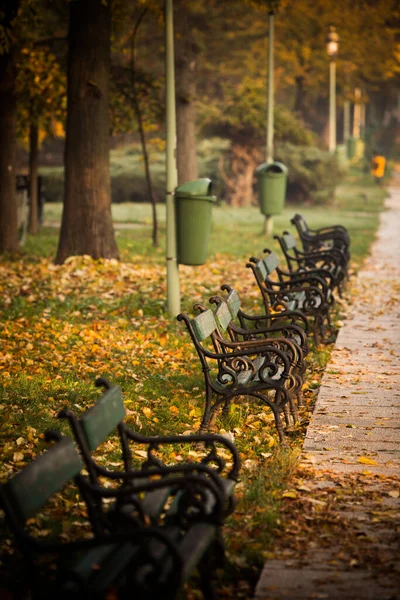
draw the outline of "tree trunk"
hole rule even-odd
[[[194,101],[196,90],[196,84],[194,78],[194,64],[189,64],[184,60],[178,60],[176,72],[176,113],[177,135],[177,159],[178,181],[179,185],[198,178],[197,152],[196,131],[196,113]]]
[[[87,254],[94,258],[118,258],[118,251],[114,234],[111,212],[111,193],[109,163],[109,138],[110,134],[109,113],[110,28],[111,16],[111,0],[105,3],[100,0],[77,0],[69,4],[69,27],[68,38],[69,42],[68,65],[68,108],[66,132],[65,161],[65,184],[64,205],[59,244],[56,261],[61,264],[68,256]]]
[[[200,50],[190,33],[191,29],[188,12],[183,2],[176,2],[175,14],[177,37],[175,56],[176,102],[177,153],[178,185],[198,178],[196,130],[196,111],[195,107],[196,91],[196,61]]]
[[[232,143],[231,149],[228,157],[229,161],[229,176],[226,171],[223,157],[221,157],[219,164],[219,168],[221,176],[228,190],[225,200],[230,206],[237,207],[243,207],[257,204],[257,200],[254,191],[254,175],[256,167],[262,160],[261,151],[257,148],[246,146],[240,143]]]
[[[30,134],[29,138],[30,144],[29,167],[29,196],[30,200],[29,211],[29,219],[28,230],[30,234],[37,234],[38,230],[38,127],[36,123],[30,125]]]
[[[17,251],[19,246],[18,239],[17,207],[16,198],[16,110],[15,87],[15,75],[12,51],[0,55],[0,139],[1,143],[0,156],[0,253]]]

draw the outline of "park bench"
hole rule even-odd
[[[147,599],[175,598],[184,581],[198,568],[204,597],[214,598],[211,581],[214,568],[220,565],[223,553],[219,538],[219,526],[211,521],[192,521],[184,529],[174,525],[152,526],[135,523],[123,530],[91,534],[85,529],[79,538],[66,542],[62,528],[63,522],[74,517],[73,506],[78,490],[84,499],[93,494],[103,498],[123,497],[133,492],[131,486],[114,491],[93,485],[81,474],[83,463],[72,438],[61,437],[52,447],[0,486],[0,506],[5,514],[5,521],[12,532],[23,561],[23,567],[18,570],[18,580],[15,586],[16,598],[32,597],[36,600],[73,598],[80,600],[105,600],[109,597]],[[58,492],[63,492],[59,503],[64,509],[51,510],[51,503]],[[50,522],[45,513],[49,502],[54,526],[49,533]],[[138,486],[137,493],[146,492],[146,486]],[[72,485],[67,497],[63,488]],[[40,522],[46,522],[46,529],[40,529]]]
[[[300,347],[304,357],[308,354],[309,350],[307,335],[308,329],[308,321],[304,315],[300,312],[294,311],[286,311],[282,310],[269,316],[267,315],[255,315],[247,313],[242,309],[242,305],[240,297],[237,291],[226,284],[223,284],[220,289],[227,294],[224,297],[232,316],[233,320],[230,324],[229,330],[232,330],[233,339],[240,339],[241,335],[245,336],[244,339],[249,339],[253,336],[256,338],[280,335],[285,338],[293,339]]]
[[[222,519],[233,510],[234,502],[233,494],[240,467],[240,460],[235,446],[223,436],[211,435],[189,435],[145,436],[134,431],[124,422],[126,412],[120,387],[113,386],[103,377],[96,380],[96,386],[104,386],[104,392],[96,403],[79,417],[69,408],[60,411],[58,418],[67,419],[86,466],[91,483],[99,486],[104,479],[118,487],[132,486],[140,489],[145,485],[149,488],[145,494],[133,492],[130,497],[124,494],[122,505],[117,502],[111,507],[93,503],[88,508],[94,525],[107,523],[107,528],[112,530],[133,522],[157,524],[168,522],[181,526],[193,520],[217,522],[216,517]],[[112,467],[100,463],[94,454],[114,433],[117,439],[119,462]],[[159,452],[171,446],[175,452],[180,452],[188,444],[195,453],[196,459],[173,465],[165,463]],[[58,433],[53,431],[47,433],[48,438],[57,437]],[[200,481],[199,485],[186,485],[186,481]],[[218,492],[218,497],[213,493],[214,487]],[[223,508],[219,506],[222,498]],[[199,492],[203,501],[199,501]]]
[[[315,229],[309,228],[307,223],[303,216],[299,214],[295,214],[290,223],[295,226],[302,244],[304,252],[324,249],[335,249],[339,251],[343,257],[344,265],[347,271],[350,259],[350,237],[346,228],[341,225],[337,225]]]
[[[223,565],[224,551],[220,532],[224,509],[224,499],[221,490],[213,481],[212,469],[204,465],[200,466],[199,473],[189,472],[182,476],[168,478],[169,490],[180,489],[182,502],[187,501],[186,489],[196,498],[195,510],[196,516],[179,523],[175,519],[154,525],[144,520],[123,518],[117,521],[120,526],[109,529],[98,523],[92,525],[92,533],[83,527],[81,537],[66,542],[62,524],[75,516],[73,504],[76,498],[82,499],[92,507],[101,500],[116,501],[121,508],[131,501],[133,494],[140,497],[166,486],[165,482],[157,478],[157,468],[154,480],[142,478],[134,487],[130,482],[118,489],[108,489],[101,485],[94,485],[82,471],[84,465],[73,439],[59,435],[55,444],[0,487],[0,508],[4,511],[6,523],[12,532],[23,561],[23,569],[19,569],[24,576],[16,587],[16,597],[23,598],[29,589],[34,599],[72,598],[82,600],[105,600],[110,597],[150,600],[161,598],[174,599],[196,568],[200,576],[200,585],[204,598],[215,599],[212,581],[213,570]],[[212,494],[215,500],[212,511],[208,510],[206,518],[200,518],[200,503],[208,505]],[[58,497],[59,505],[51,506],[56,495],[70,485],[69,496]],[[40,522],[46,522],[46,530],[40,530]],[[46,516],[45,509],[50,502],[50,514]],[[95,519],[102,519],[97,512]],[[92,510],[90,517],[95,518]]]
[[[304,314],[310,322],[311,332],[317,345],[321,342],[325,343],[329,341],[326,336],[327,327],[332,329],[330,309],[334,302],[333,294],[324,279],[315,274],[299,273],[290,276],[280,269],[278,256],[273,252],[266,250],[266,256],[261,259],[252,256],[246,266],[252,270],[261,294],[267,316],[279,305],[283,305],[286,311],[296,310]]]
[[[290,399],[287,385],[291,371],[291,365],[289,355],[266,340],[257,340],[234,342],[222,336],[212,310],[197,304],[193,308],[200,313],[193,318],[182,312],[176,319],[184,322],[197,352],[204,377],[205,387],[205,406],[200,431],[204,431],[214,426],[218,408],[223,404],[223,414],[227,415],[233,399],[241,397],[252,397],[269,407],[273,414],[280,442],[285,444],[285,438],[281,415]]]
[[[242,310],[240,297],[237,291],[224,283],[220,290],[227,292],[224,297],[215,295],[210,298],[210,302],[218,307],[214,312],[216,320],[222,332],[226,332],[232,341],[268,340],[290,356],[292,369],[290,376],[292,384],[288,386],[292,396],[296,397],[299,405],[303,405],[301,392],[304,382],[304,376],[307,364],[305,358],[309,351],[307,336],[303,329],[294,323],[275,322],[271,327],[267,326],[267,317],[263,315],[250,315]]]
[[[292,275],[305,272],[309,274],[314,274],[326,280],[327,284],[333,292],[336,288],[340,296],[342,295],[342,285],[346,275],[346,269],[341,252],[334,248],[330,250],[303,252],[297,248],[296,240],[293,235],[285,230],[281,236],[275,235],[274,237],[278,242],[287,264],[288,272]]]

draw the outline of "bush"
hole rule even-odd
[[[113,203],[134,202],[149,202],[148,192],[144,172],[143,160],[140,147],[137,143],[126,147],[111,151],[111,190]],[[218,161],[221,154],[231,143],[227,140],[217,138],[200,141],[198,148],[198,157],[199,177],[209,177],[213,183],[213,192],[219,197],[223,186],[218,167]],[[64,169],[60,167],[44,167],[40,169],[45,187],[44,193],[46,202],[63,202],[64,186]],[[153,188],[158,202],[165,202],[165,157],[163,152],[156,152],[152,150],[150,157],[150,166]]]
[[[333,200],[335,189],[341,178],[341,172],[338,166],[335,155],[316,147],[302,146],[297,146],[288,143],[277,146],[276,153],[276,159],[284,163],[288,168],[287,201],[295,203],[301,203],[310,201],[316,204],[327,204]]]

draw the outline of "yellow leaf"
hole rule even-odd
[[[174,405],[173,405],[169,408],[170,412],[171,412],[176,415],[177,414],[180,412],[178,407]]]
[[[146,451],[138,450],[137,451],[136,449],[135,454],[143,458],[148,458],[148,455]]]
[[[283,498],[288,498],[295,499],[297,498],[297,494],[296,490],[286,490],[282,495]]]
[[[377,461],[365,456],[360,456],[358,459],[358,463],[369,465],[376,465],[378,464]]]
[[[13,455],[13,460],[14,462],[18,462],[23,460],[24,456],[22,452],[15,452]]]
[[[23,444],[24,442],[25,444],[25,439],[23,437],[19,437],[16,441],[17,446],[19,446]]]
[[[152,410],[150,408],[146,407],[142,409],[143,414],[147,417],[149,418],[152,414]]]

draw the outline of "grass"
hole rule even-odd
[[[121,261],[96,261],[83,257],[73,259],[65,265],[56,267],[51,263],[57,248],[58,228],[46,225],[37,237],[28,236],[26,244],[17,257],[0,257],[0,332],[2,343],[0,354],[0,415],[0,432],[2,455],[1,477],[6,478],[26,464],[44,447],[43,434],[47,428],[59,427],[66,433],[68,428],[54,419],[60,409],[69,406],[80,412],[93,404],[99,393],[93,386],[94,377],[102,375],[121,386],[129,413],[127,419],[131,426],[145,433],[180,433],[198,430],[204,404],[203,379],[186,332],[165,313],[165,206],[158,206],[160,225],[160,248],[151,245],[150,206],[143,203],[112,206]],[[293,434],[288,448],[283,450],[278,447],[271,415],[262,407],[244,401],[234,403],[230,417],[217,420],[219,431],[233,434],[243,462],[241,481],[237,486],[238,506],[224,528],[231,565],[221,581],[224,597],[248,598],[262,562],[272,546],[275,531],[283,526],[281,512],[283,495],[290,485],[306,425]],[[234,209],[217,205],[214,210],[208,264],[197,267],[180,267],[182,310],[191,313],[195,301],[204,303],[225,282],[236,287],[246,302],[245,310],[258,304],[258,294],[245,263],[251,255],[260,255],[265,246],[277,249],[276,243],[263,234],[263,218],[257,208]],[[312,227],[341,223],[349,229],[352,242],[353,270],[358,269],[367,253],[376,231],[385,193],[364,174],[353,169],[338,190],[333,207],[288,206],[273,222],[277,234],[288,228],[294,212],[301,212]],[[330,354],[330,347],[312,352],[305,394],[307,405],[306,422]],[[46,204],[45,222],[58,223],[61,215],[60,204]],[[105,451],[105,459],[114,459],[115,448],[112,444]],[[124,223],[132,223],[132,228],[117,228]]]

